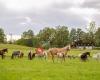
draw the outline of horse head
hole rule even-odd
[[[65,50],[70,51],[71,47],[72,46],[68,45],[64,47]]]
[[[86,52],[87,55],[90,56],[90,52]]]
[[[6,48],[1,51],[6,52],[8,53],[8,49]]]

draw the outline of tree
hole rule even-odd
[[[55,37],[53,41],[53,44],[57,46],[57,47],[61,47],[66,46],[69,42],[69,32],[67,27],[65,26],[58,26],[56,29]]]
[[[53,38],[53,34],[55,33],[55,29],[53,28],[46,27],[42,30],[40,30],[39,34],[37,36],[40,42],[40,44],[44,46],[44,47],[48,47],[52,44],[49,44],[52,42]]]
[[[99,46],[100,48],[100,28],[98,28],[95,34],[96,35],[95,38],[96,46]]]
[[[91,21],[89,24],[88,30],[87,28],[91,41],[91,45],[94,46],[95,44],[95,38],[96,26],[94,21]]]
[[[38,35],[38,38],[39,36],[41,40],[46,42],[47,41],[49,40],[51,33],[52,35],[55,31],[55,29],[53,28],[45,27],[42,31],[41,29]]]
[[[5,41],[5,36],[4,31],[1,27],[0,30],[0,43],[4,43]]]
[[[41,45],[45,46],[46,47],[62,47],[68,44],[69,38],[68,39],[69,33],[68,28],[65,26],[58,26],[56,29],[47,27],[42,30],[40,30],[39,34],[36,36],[38,36],[41,43]]]
[[[84,34],[84,30],[83,32],[82,29],[78,28],[76,34],[76,44],[79,45],[83,45],[82,38]]]
[[[31,30],[30,30],[23,32],[22,37],[22,38],[16,41],[15,44],[28,46],[31,47],[32,47],[36,44],[33,42],[37,42],[35,41],[36,39],[34,37],[34,32]]]
[[[71,44],[75,44],[73,43],[77,40],[76,37],[77,36],[76,32],[77,34],[76,29],[72,28],[69,35],[70,41]]]
[[[30,30],[23,32],[22,37],[22,38],[26,39],[30,39],[34,37],[34,33],[30,28]]]
[[[82,41],[84,45],[89,46],[91,46],[91,41],[92,43],[89,33],[84,33],[82,37]]]

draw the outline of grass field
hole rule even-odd
[[[78,59],[66,59],[66,61],[61,63],[60,59],[59,61],[56,60],[54,64],[51,59],[47,60],[42,59],[42,60],[37,58],[32,60],[31,61],[26,58],[28,57],[24,57],[23,59],[17,59],[11,60],[10,57],[6,57],[3,61],[0,57],[0,80],[100,80],[100,62],[92,59],[88,59],[90,60],[86,62],[83,62]],[[4,44],[0,44],[0,49],[7,47],[9,49],[9,53],[7,53],[7,56],[10,56],[12,52],[12,51],[17,50],[22,50],[25,54],[27,56],[27,53],[30,49],[34,51],[34,48],[27,47],[15,45]],[[85,51],[81,50],[72,50],[68,53],[70,54],[74,54],[76,55]],[[92,54],[100,51],[94,50],[91,51]],[[88,51],[90,50],[85,50]]]

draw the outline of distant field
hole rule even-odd
[[[61,62],[60,58],[57,62],[57,59],[54,64],[51,59],[46,60],[42,59],[37,59],[39,58],[34,59],[31,61],[26,58],[28,57],[24,57],[23,59],[17,59],[17,58],[13,60],[12,60],[8,57],[3,60],[0,57],[0,80],[100,80],[100,61],[92,60],[94,59],[89,59],[89,61],[85,62],[83,62],[78,59],[66,59],[66,61],[61,63]],[[9,49],[9,53],[7,53],[7,56],[10,56],[12,52],[12,51],[16,50],[20,50],[24,52],[26,56],[28,55],[27,54],[30,49],[34,51],[34,48],[33,48],[22,46],[7,44],[0,44],[0,49],[4,48],[8,48]],[[75,49],[73,50],[72,50],[68,53],[71,54],[78,55],[80,53],[84,52],[84,50],[77,50]],[[92,50],[91,52],[92,54],[100,51],[98,50]],[[91,51],[89,50],[85,50],[86,51]]]

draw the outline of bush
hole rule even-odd
[[[16,41],[15,44],[20,45],[22,45],[30,47],[38,47],[39,43],[39,40],[38,39],[34,37],[35,38],[29,39],[23,39],[23,38]]]
[[[16,41],[15,44],[22,45],[26,46],[33,47],[33,43],[32,39],[20,39]]]

